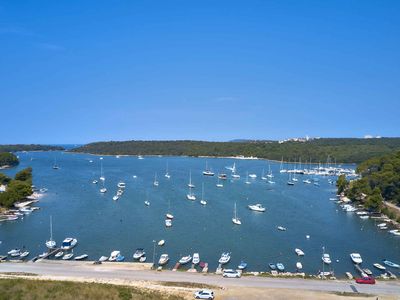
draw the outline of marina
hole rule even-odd
[[[287,186],[288,173],[293,174],[293,165],[283,166],[288,172],[280,172],[280,163],[254,159],[208,158],[206,171],[212,170],[219,174],[227,172],[223,190],[216,186],[221,178],[204,173],[206,158],[172,157],[131,157],[99,156],[58,152],[28,152],[19,154],[21,162],[17,168],[5,170],[6,174],[11,175],[28,166],[32,166],[34,171],[34,185],[47,190],[33,205],[42,209],[34,213],[27,213],[12,221],[0,222],[0,254],[5,255],[12,249],[20,249],[20,254],[25,253],[24,259],[28,260],[47,250],[46,241],[62,246],[64,240],[67,252],[58,258],[98,260],[101,256],[109,258],[115,250],[113,261],[132,261],[136,249],[140,249],[148,255],[146,262],[152,263],[154,254],[156,264],[162,254],[167,254],[162,261],[162,267],[172,269],[174,264],[182,260],[181,268],[190,268],[189,261],[196,256],[196,265],[207,265],[210,271],[218,268],[220,258],[227,268],[245,267],[249,271],[269,271],[269,263],[284,271],[295,272],[300,269],[307,274],[334,271],[335,276],[344,277],[346,272],[357,272],[350,257],[350,253],[359,253],[362,257],[361,269],[371,269],[373,275],[380,275],[384,270],[373,266],[386,260],[395,264],[400,262],[400,237],[387,231],[398,232],[380,219],[360,218],[366,214],[357,214],[358,210],[350,205],[342,209],[336,201],[330,201],[336,194],[334,168],[325,168],[322,174],[318,175],[296,169],[298,181],[293,181],[293,185]],[[201,199],[187,200],[187,194],[194,194],[194,184],[201,186]],[[269,169],[268,174],[274,174],[274,186],[263,180],[263,169]],[[329,249],[331,263],[326,264],[321,259],[323,248]],[[304,183],[303,178],[318,179],[319,186]],[[154,174],[164,173],[167,164],[169,177],[162,176],[158,178]],[[113,197],[119,190],[123,191],[118,201],[113,201]],[[52,169],[55,154],[57,158],[57,171]],[[398,275],[398,270],[391,265],[386,267]],[[232,223],[232,219],[240,220],[241,226]],[[207,198],[207,205],[201,205],[200,201],[205,199],[205,194]],[[111,193],[101,193],[100,188],[105,188]],[[343,170],[349,170],[355,166],[343,166]],[[68,252],[73,246],[75,254]],[[94,180],[99,180],[100,184],[93,184]],[[378,229],[386,226],[388,230]]]

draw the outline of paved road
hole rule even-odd
[[[357,292],[378,295],[400,295],[400,281],[395,281],[379,282],[375,285],[356,285],[354,281],[330,280],[291,279],[277,278],[253,277],[243,277],[239,279],[226,279],[219,275],[182,272],[164,271],[160,272],[148,270],[136,270],[127,264],[126,266],[114,265],[110,263],[102,265],[92,265],[91,263],[77,262],[66,262],[45,261],[33,263],[31,262],[25,263],[0,263],[0,273],[9,272],[24,272],[47,276],[68,278],[77,277],[85,279],[114,280],[147,281],[160,281],[201,283],[221,286],[226,287],[245,287],[268,288],[276,288],[295,289],[319,291],[332,292]]]

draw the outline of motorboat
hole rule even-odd
[[[64,252],[62,251],[60,251],[55,254],[55,258],[59,258],[63,256],[64,254]]]
[[[304,181],[303,179],[303,183],[307,184],[311,184],[311,181],[309,179],[305,179]]]
[[[360,254],[358,253],[351,253],[350,256],[352,260],[355,264],[360,264],[362,263],[362,259]]]
[[[83,254],[79,256],[77,256],[73,259],[75,260],[83,260],[87,258],[88,256],[88,254]]]
[[[304,256],[304,253],[301,249],[297,248],[296,247],[295,251],[298,256]]]
[[[243,270],[247,268],[247,263],[243,261],[241,261],[241,262],[238,266],[238,268],[239,270]]]
[[[269,263],[268,265],[271,270],[276,270],[277,267],[276,266],[274,263]]]
[[[139,160],[143,160],[145,158],[141,155],[137,155],[139,156],[137,157]]]
[[[169,260],[169,258],[168,254],[162,254],[160,257],[159,262],[158,260],[158,264],[162,266],[163,265],[167,264]]]
[[[103,188],[100,189],[100,193],[106,193],[107,191],[107,189],[103,187]]]
[[[328,253],[324,253],[322,256],[322,261],[326,264],[331,264],[331,259],[329,254]]]
[[[146,206],[150,206],[150,202],[148,201],[144,201],[144,203]]]
[[[147,256],[143,256],[139,258],[139,262],[145,262],[147,258],[145,257]],[[169,177],[168,176],[168,178],[169,178]]]
[[[386,259],[384,259],[383,262],[384,264],[390,267],[395,268],[400,268],[400,265],[390,261]]]
[[[201,201],[200,199],[200,204],[203,205],[207,205],[207,201],[202,199]]]
[[[165,222],[165,226],[167,227],[171,227],[172,225],[172,220],[170,219],[166,219]]]
[[[196,197],[193,193],[189,192],[191,193],[187,194],[187,199],[193,201],[197,200],[196,199]]]
[[[385,269],[387,268],[382,265],[378,263],[374,263],[373,266],[378,269],[381,270],[387,270]]]
[[[276,266],[278,270],[279,271],[283,272],[285,269],[284,265],[281,263],[277,263]]]
[[[236,173],[232,174],[232,178],[235,179],[240,179],[240,175],[238,174],[234,174]]]
[[[116,261],[117,257],[122,254],[119,252],[121,251],[116,250],[114,251],[112,251],[109,258],[107,259],[110,261]]]
[[[261,204],[251,204],[253,205],[248,205],[248,208],[253,211],[261,212],[265,212],[266,211],[266,207],[265,209]]]
[[[220,260],[219,258],[219,263],[221,264],[225,264],[229,262],[231,258],[230,253],[228,252],[223,252],[221,255]]]
[[[164,215],[167,217],[165,218],[169,219],[173,219],[174,217],[172,214],[168,213]]]
[[[117,184],[118,188],[124,189],[126,187],[126,183],[121,181]]]
[[[143,248],[137,248],[134,254],[133,255],[133,259],[137,260],[141,258],[141,257],[146,255],[146,254]]]
[[[19,257],[24,258],[28,256],[30,252],[29,251],[25,251],[19,255],[21,256]]]
[[[297,270],[301,270],[303,267],[301,262],[297,262],[296,264],[296,268]]]
[[[20,256],[21,252],[20,253],[20,249],[13,249],[9,251],[8,250],[7,254],[13,257],[18,256]]]
[[[189,255],[185,256],[183,256],[179,261],[179,263],[183,265],[183,264],[187,264],[188,263],[192,260],[192,257]]]
[[[74,254],[72,253],[68,253],[70,254],[65,254],[62,258],[62,260],[68,260],[72,258]]]
[[[252,179],[256,179],[257,177],[257,175],[255,174],[249,174],[249,177]]]
[[[120,256],[119,254],[116,258],[116,262],[121,262],[125,260],[125,257],[124,256],[120,254]]]
[[[100,262],[104,262],[108,260],[108,257],[106,256],[101,256],[98,261]]]
[[[218,179],[225,180],[227,179],[227,174],[221,173],[219,174],[218,175]]]
[[[285,227],[281,226],[277,226],[277,229],[281,231],[286,231],[287,229]]]
[[[200,258],[199,253],[194,253],[193,256],[192,263],[196,265],[197,264],[200,262]]]
[[[114,195],[112,199],[115,201],[117,201],[119,198],[119,196],[115,195],[115,197]]]
[[[76,246],[77,242],[77,239],[75,238],[67,238],[62,242],[61,249],[64,250],[69,250]]]
[[[47,256],[48,254],[48,252],[43,252],[43,253],[38,255],[39,258],[43,258]]]
[[[158,246],[163,246],[165,244],[165,240],[161,240],[158,242]]]
[[[371,270],[367,268],[362,269],[363,272],[369,276],[371,276],[373,274]]]

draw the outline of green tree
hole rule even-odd
[[[336,185],[338,189],[338,193],[340,194],[340,193],[344,192],[347,187],[348,183],[345,175],[343,174],[339,176],[337,181]]]
[[[15,180],[23,181],[27,181],[31,182],[32,180],[32,168],[30,167],[25,169],[24,169],[19,172],[15,175]]]
[[[367,208],[374,211],[380,212],[382,208],[383,202],[383,198],[380,190],[377,186],[373,191],[371,195],[368,196],[366,201],[365,204],[366,208]]]

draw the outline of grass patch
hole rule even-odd
[[[208,289],[219,289],[220,287],[213,285],[199,283],[185,282],[171,282],[167,281],[169,282],[158,282],[156,283],[163,286],[180,287],[189,288]]]
[[[169,295],[155,291],[133,287],[112,285],[111,284],[89,283],[82,283],[62,281],[49,281],[22,279],[9,279],[0,279],[0,300],[12,300],[16,299],[20,300],[43,299],[72,300],[96,299],[123,300],[127,300],[131,299],[138,300],[156,300],[160,299],[165,300],[180,300],[184,298],[174,295]]]
[[[21,276],[38,276],[38,274],[25,272],[1,272],[0,275],[6,275]]]

